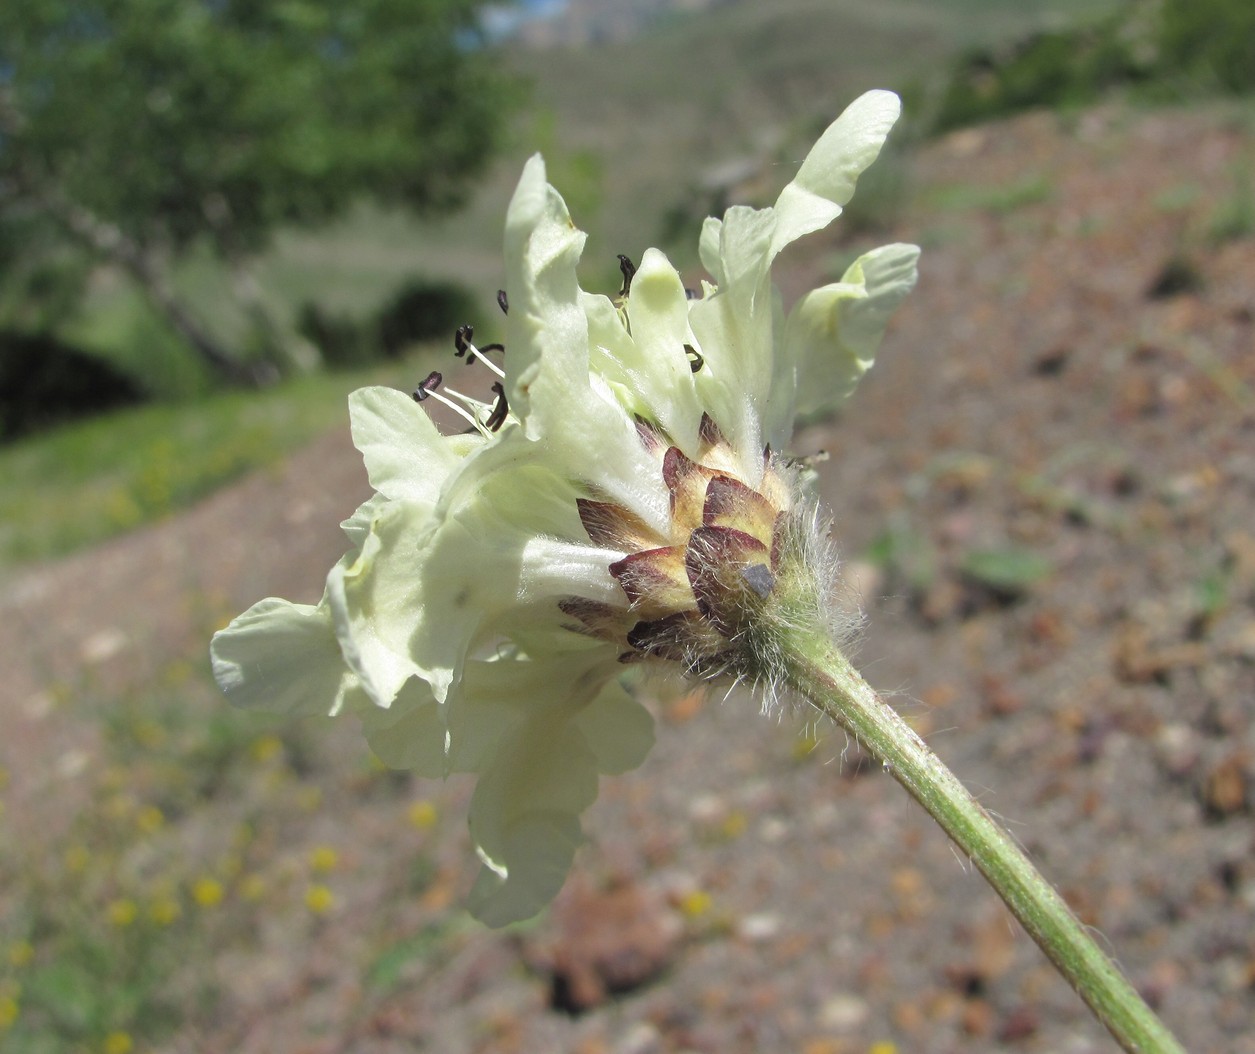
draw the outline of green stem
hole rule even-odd
[[[1126,1051],[1144,1054],[1184,1054],[1183,1048],[1149,1008],[1059,896],[1027,858],[915,732],[867,684],[831,642],[803,631],[776,644],[783,647],[786,674],[792,686],[824,713],[832,717],[876,757],[941,826],[976,865],[1031,936]]]

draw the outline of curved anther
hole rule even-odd
[[[491,389],[497,397],[492,410],[485,422],[485,426],[492,432],[498,431],[505,421],[509,412],[507,400],[502,383],[498,382],[493,384]]]
[[[508,314],[508,300],[506,291],[503,288],[497,291],[497,302],[503,314]]]
[[[630,258],[623,254],[618,254],[617,258],[619,262],[621,273],[623,277],[622,287],[619,296],[623,298],[629,295],[632,280],[636,272],[636,267]]]
[[[689,362],[690,368],[692,373],[698,373],[704,364],[704,358],[692,345],[684,344],[684,350]]]

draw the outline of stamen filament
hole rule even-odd
[[[457,357],[467,355],[481,362],[504,381],[505,375],[503,370],[486,357],[485,351],[490,350],[504,351],[503,345],[498,344],[488,345],[482,350],[475,346],[472,341],[473,335],[473,327],[469,325],[463,325],[456,330],[454,340]]]
[[[468,409],[451,399],[439,390],[444,380],[439,372],[433,371],[426,379],[417,386],[413,393],[413,398],[418,402],[423,402],[429,397],[434,397],[441,403],[464,418],[477,431],[486,436],[488,432],[483,425]],[[445,389],[449,394],[460,400],[472,410],[482,407],[482,404],[452,389]]]
[[[472,355],[486,366],[500,378],[504,381],[505,375],[504,370],[491,361],[485,354],[472,343],[468,341],[466,346],[469,354]]]

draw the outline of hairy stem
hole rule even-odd
[[[929,813],[979,869],[1036,942],[1126,1051],[1144,1054],[1185,1054],[1182,1048],[1025,855],[901,717],[871,689],[843,655],[827,639],[805,631],[796,631],[778,644],[791,686],[810,700],[817,709],[833,718],[873,754]]]

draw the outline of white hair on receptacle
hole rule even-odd
[[[715,662],[695,654],[687,665],[692,676],[727,690],[725,696],[743,685],[759,698],[762,713],[781,716],[787,707],[800,702],[789,685],[785,640],[798,632],[818,634],[844,650],[855,641],[863,626],[863,616],[849,591],[842,591],[837,550],[830,533],[831,522],[814,495],[799,498],[785,521],[781,566],[789,576],[788,593],[793,603],[767,602],[752,628],[731,638],[725,660]],[[793,472],[773,454],[772,465],[781,476],[792,481],[794,495],[802,490]]]

